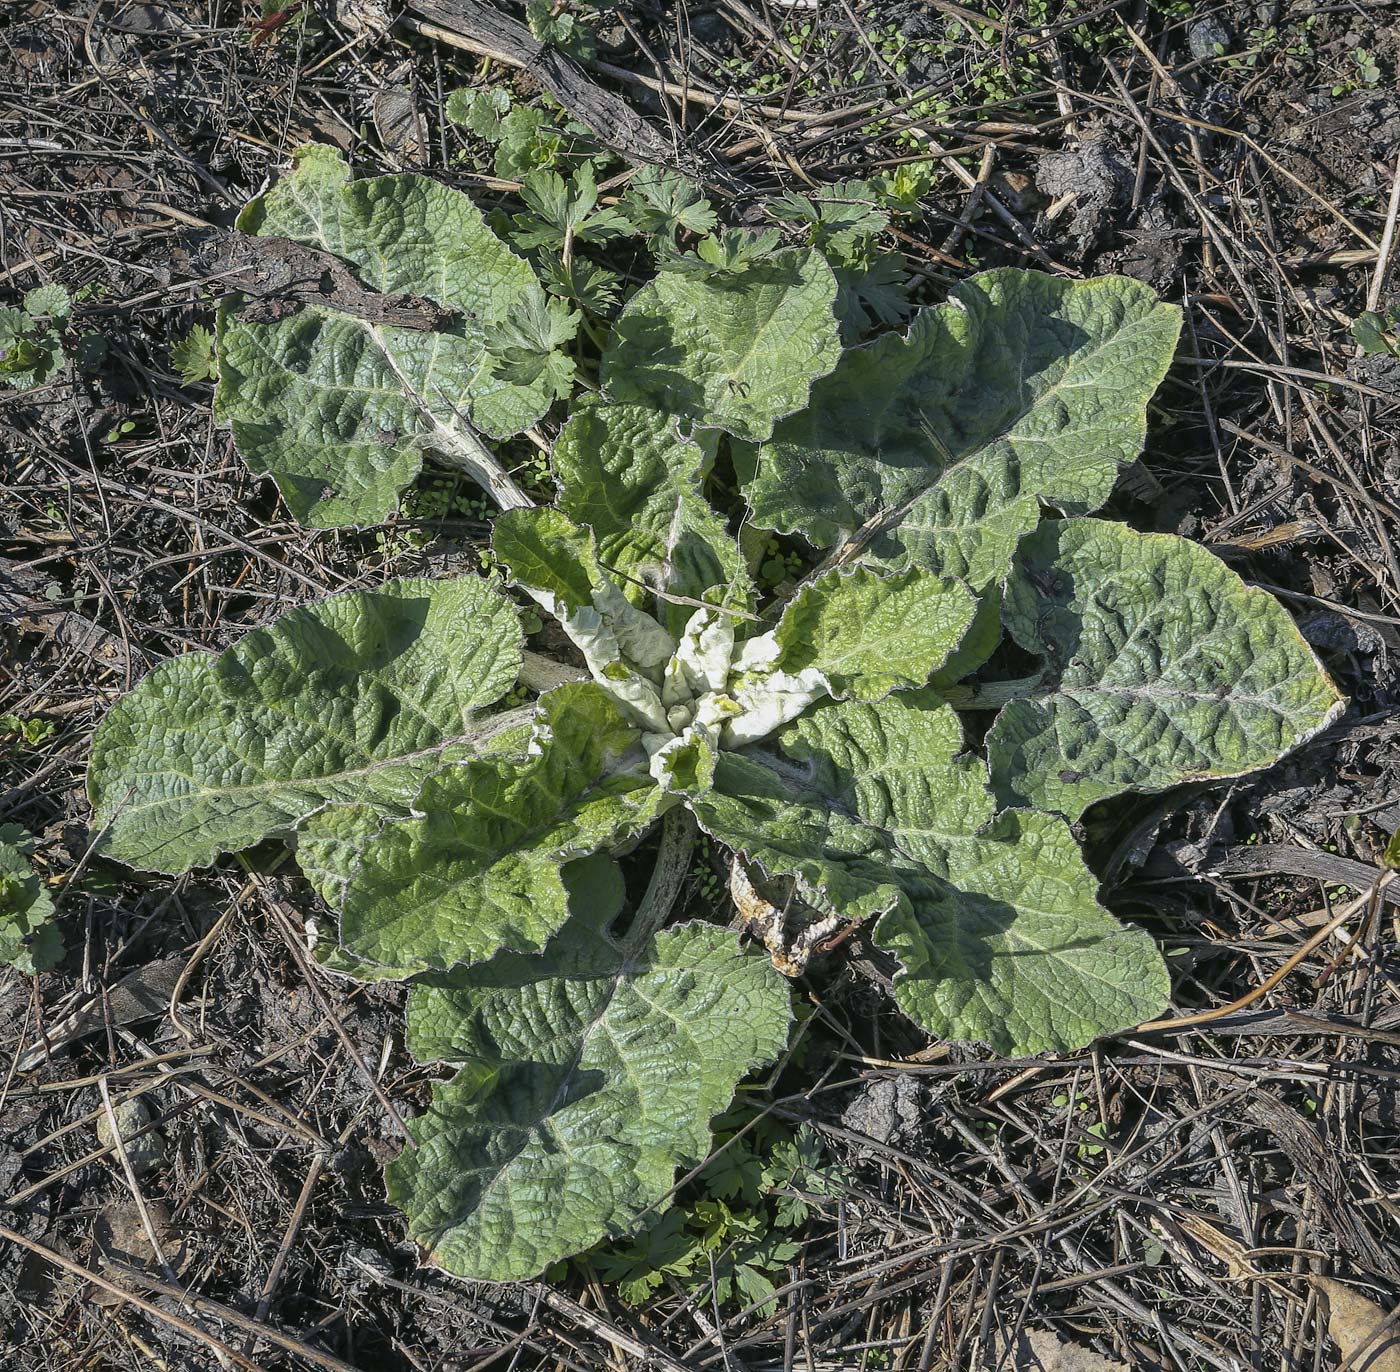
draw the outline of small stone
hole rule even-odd
[[[1187,33],[1188,46],[1194,59],[1203,62],[1229,51],[1232,40],[1231,32],[1220,19],[1213,15],[1206,15],[1190,24]]]
[[[872,1081],[850,1102],[842,1116],[842,1124],[851,1131],[871,1139],[874,1143],[896,1148],[904,1147],[918,1135],[923,1116],[919,1079],[914,1075],[906,1073],[894,1077],[878,1078]],[[878,1147],[857,1147],[857,1157],[867,1158],[881,1156]]]
[[[159,1132],[154,1130],[137,1135],[141,1129],[150,1124],[153,1115],[140,1098],[113,1104],[113,1113],[120,1131],[125,1153],[134,1173],[139,1176],[152,1170],[160,1164],[164,1155],[164,1142]],[[97,1121],[96,1132],[102,1146],[115,1148],[116,1141],[112,1127],[112,1116],[105,1109]]]

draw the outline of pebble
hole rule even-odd
[[[125,1152],[134,1173],[140,1175],[151,1171],[159,1165],[164,1155],[164,1142],[158,1131],[152,1131],[132,1137],[141,1129],[151,1122],[152,1114],[144,1102],[140,1098],[120,1103],[113,1101],[113,1112],[121,1132]],[[97,1120],[96,1131],[99,1142],[106,1147],[113,1147],[116,1141],[113,1135],[111,1115],[104,1110]]]
[[[1232,39],[1230,31],[1220,19],[1211,14],[1191,22],[1187,32],[1188,45],[1193,58],[1199,61],[1206,61],[1230,50]]]

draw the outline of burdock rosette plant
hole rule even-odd
[[[426,457],[468,470],[504,509],[491,533],[498,574],[397,581],[298,608],[216,656],[195,652],[161,665],[113,709],[94,739],[90,792],[107,853],[139,868],[180,873],[275,837],[286,840],[339,927],[317,950],[338,971],[409,980],[408,1041],[419,1059],[454,1064],[388,1175],[389,1193],[435,1261],[464,1276],[519,1279],[635,1225],[708,1150],[710,1124],[744,1076],[783,1051],[790,991],[767,953],[717,922],[668,922],[697,828],[735,855],[745,882],[785,885],[795,911],[827,929],[858,921],[895,962],[898,1008],[930,1033],[1020,1055],[1074,1048],[1159,1013],[1169,982],[1152,937],[1104,910],[1070,825],[1095,801],[1264,767],[1335,720],[1343,702],[1281,606],[1192,542],[1090,518],[1143,445],[1146,406],[1172,358],[1179,312],[1126,278],[1073,282],[1007,269],[976,275],[901,329],[843,348],[833,267],[814,246],[747,255],[731,241],[670,263],[611,319],[589,387],[577,319],[462,195],[415,174],[352,180],[339,156],[318,147],[244,212],[241,227],[333,255],[365,288],[258,322],[234,298],[220,317],[218,407],[249,466],[274,478],[291,510],[313,526],[384,520]],[[493,445],[569,404],[551,448],[554,503],[537,508],[503,469]],[[816,568],[783,598],[762,591],[737,533],[745,526],[803,536],[819,553]],[[526,651],[519,612],[524,596],[554,619],[576,651],[556,663]],[[652,884],[627,916],[615,857],[658,831]],[[741,484],[744,510],[706,498],[721,443]],[[1037,666],[1013,681],[987,665],[1004,637]],[[970,751],[959,710],[996,711],[981,755]]]

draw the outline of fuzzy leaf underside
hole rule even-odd
[[[1078,282],[1004,268],[978,275],[955,288],[946,304],[920,312],[906,334],[891,333],[845,353],[833,373],[813,385],[811,407],[776,426],[772,441],[761,448],[748,493],[758,525],[802,534],[823,548],[873,524],[862,560],[897,567],[916,565],[964,578],[978,591],[1003,577],[1019,537],[1035,526],[1040,502],[1084,514],[1105,502],[1122,467],[1136,457],[1144,440],[1146,403],[1166,373],[1177,339],[1181,314],[1139,283],[1118,276]]]
[[[635,294],[619,317],[602,360],[601,378],[605,390],[614,401],[650,406],[705,427],[719,428],[746,440],[767,439],[775,421],[806,406],[813,381],[831,371],[841,353],[833,306],[837,283],[823,258],[812,250],[789,250],[757,263],[738,275],[701,276],[664,272]]]
[[[965,586],[916,568],[885,576],[869,567],[830,571],[799,590],[785,609],[774,635],[782,650],[776,666],[793,674],[810,667],[819,670],[837,698],[878,699],[893,690],[925,685],[961,644],[974,619],[978,601]]]
[[[210,864],[222,852],[238,851],[273,835],[286,835],[326,805],[342,804],[406,810],[426,776],[469,729],[476,714],[509,691],[519,673],[523,640],[516,612],[499,589],[476,576],[447,581],[401,580],[372,591],[351,591],[294,611],[244,638],[219,656],[192,653],[159,666],[113,708],[95,733],[88,787],[98,827],[111,824],[103,844],[110,855],[141,868],[175,873]]]
[[[1281,604],[1265,591],[1250,587],[1205,548],[1173,535],[1139,533],[1119,523],[1086,519],[1047,522],[1023,543],[1006,594],[1004,617],[1008,631],[1023,648],[1044,658],[1051,679],[1033,695],[1004,706],[988,737],[993,786],[1004,804],[1026,804],[1075,819],[1093,802],[1130,790],[1157,791],[1188,781],[1234,776],[1269,765],[1335,721],[1346,704]]]
[[[436,1086],[428,1112],[409,1125],[417,1144],[388,1168],[389,1198],[408,1213],[410,1233],[440,1266],[461,1276],[501,1281],[525,1279],[608,1236],[627,1234],[670,1193],[678,1168],[697,1165],[710,1151],[710,1118],[727,1107],[741,1078],[778,1056],[786,1042],[790,1012],[788,987],[766,959],[741,949],[732,931],[690,922],[647,937],[637,947],[619,946],[606,935],[621,902],[621,882],[610,862],[606,880],[580,881],[570,869],[577,913],[540,957],[502,954],[483,966],[415,986],[408,1009],[410,1046],[417,1057],[463,1064],[456,1078]]]
[[[577,523],[593,529],[600,562],[619,576],[624,594],[635,605],[646,610],[652,592],[697,599],[716,586],[733,587],[733,596],[748,604],[752,595],[739,546],[701,492],[700,482],[713,456],[714,441],[681,438],[675,417],[637,405],[588,405],[577,408],[555,443],[551,462],[561,488],[556,506]],[[663,622],[676,635],[693,612],[693,606],[665,603]]]
[[[1007,1054],[1068,1050],[1156,1015],[1165,1002],[1169,982],[1160,955],[1148,934],[1119,924],[1097,901],[1096,884],[1066,823],[1057,817],[1020,809],[997,813],[979,760],[966,756],[956,713],[931,691],[896,693],[875,704],[833,703],[815,709],[777,734],[774,746],[717,755],[712,784],[693,798],[701,823],[714,837],[754,859],[769,874],[794,876],[808,899],[852,919],[879,917],[873,937],[904,965],[894,991],[901,1008],[930,1032],[950,1039],[982,1041]]]
[[[247,233],[285,238],[334,255],[354,270],[363,285],[389,295],[414,295],[454,313],[444,328],[409,328],[336,310],[334,295],[272,323],[239,319],[237,298],[221,310],[218,323],[219,379],[215,411],[232,425],[235,443],[252,472],[273,477],[294,516],[311,527],[377,523],[389,518],[427,451],[475,475],[476,447],[461,419],[498,438],[520,432],[541,417],[554,396],[543,378],[522,386],[499,376],[489,348],[498,328],[537,286],[531,269],[494,235],[468,196],[413,173],[351,181],[348,165],[334,149],[312,144],[295,153],[295,171],[246,207],[237,223]]]
[[[623,721],[614,703],[592,682],[563,685],[541,697],[530,747],[524,755],[487,755],[441,769],[428,778],[414,802],[414,816],[388,819],[362,851],[341,896],[341,943],[353,956],[394,968],[443,969],[480,962],[502,950],[537,951],[562,927],[570,911],[560,868],[569,861],[615,845],[645,830],[657,816],[661,793],[647,773],[637,730]]]
[[[64,948],[57,926],[50,922],[55,912],[54,903],[26,855],[27,834],[16,826],[0,826],[0,965],[8,965],[29,976],[52,969],[62,959]]]

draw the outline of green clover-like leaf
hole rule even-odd
[[[522,296],[511,319],[502,322],[495,329],[489,346],[496,363],[495,376],[523,387],[543,383],[552,397],[564,399],[572,392],[577,365],[564,348],[576,335],[581,315],[580,311],[569,311],[563,303],[535,285]]]
[[[584,161],[568,181],[552,170],[536,170],[523,178],[519,193],[532,213],[513,216],[516,227],[513,239],[523,249],[544,248],[559,252],[570,239],[577,243],[603,243],[635,232],[626,215],[614,208],[597,209],[598,191],[592,165]]]
[[[852,259],[875,237],[888,227],[890,215],[880,204],[880,195],[869,182],[849,181],[822,187],[811,197],[789,192],[768,201],[767,212],[771,217],[806,227],[815,246],[834,262],[846,263]]]
[[[67,319],[72,311],[72,299],[68,291],[62,286],[56,283],[49,283],[31,289],[25,293],[23,303],[25,312],[33,318],[49,318],[60,321]]]
[[[204,381],[217,380],[218,368],[213,335],[209,330],[201,325],[194,325],[190,331],[171,346],[169,355],[171,367],[177,372],[185,385],[194,385]]]

